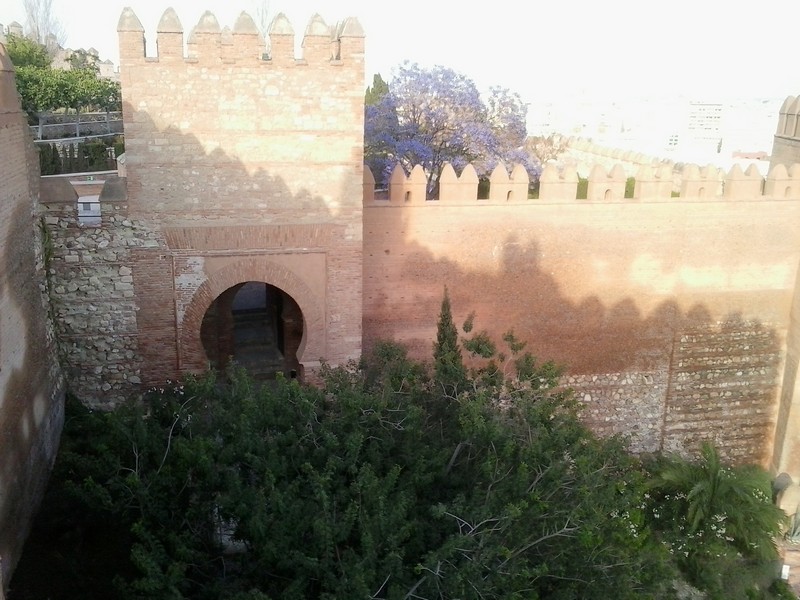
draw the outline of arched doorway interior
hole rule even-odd
[[[263,282],[249,281],[232,286],[219,295],[206,310],[201,326],[201,338],[210,366],[223,371],[232,360],[246,369],[255,379],[262,380],[273,379],[279,371],[287,377],[302,377],[301,368],[297,355],[303,336],[303,315],[297,303],[289,294],[277,287]]]

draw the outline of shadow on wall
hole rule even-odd
[[[738,301],[728,293],[723,311],[687,294],[662,300],[629,295],[608,306],[595,294],[576,302],[566,297],[561,287],[582,274],[569,272],[569,261],[552,260],[566,272],[545,271],[537,230],[527,230],[521,222],[519,235],[499,232],[494,243],[477,250],[479,233],[449,229],[446,234],[461,253],[441,249],[448,241],[418,230],[422,217],[407,217],[409,209],[382,207],[365,209],[364,306],[365,350],[381,339],[401,339],[417,358],[429,359],[444,285],[448,286],[457,326],[474,310],[476,330],[487,329],[502,347],[499,334],[512,329],[534,355],[566,365],[569,382],[587,402],[586,418],[598,432],[633,434],[641,451],[662,449],[689,452],[697,450],[704,439],[713,439],[729,459],[766,464],[771,452],[781,348],[778,332],[753,317],[727,308],[737,304],[747,306],[745,295]],[[463,267],[487,247],[497,252],[495,269]],[[621,259],[614,266],[615,275],[622,276],[630,266]],[[446,211],[447,207],[423,206],[410,211]],[[487,237],[493,234],[490,222],[479,223]],[[582,233],[571,226],[568,236],[582,240]],[[643,299],[650,303],[646,315],[640,308]],[[476,226],[468,213],[461,220]],[[454,225],[456,218],[441,227],[443,231]],[[426,246],[414,238],[423,235]],[[414,225],[408,219],[421,219]]]
[[[205,141],[172,125],[160,127],[146,110],[136,110],[127,102],[122,104],[126,122],[126,167],[131,214],[167,225],[172,223],[213,222],[217,218],[244,223],[273,225],[303,223],[349,222],[351,213],[361,214],[362,166],[359,158],[355,161],[354,149],[346,145],[330,132],[320,135],[297,128],[294,142],[271,141],[269,129],[242,132],[233,125],[226,129],[224,116],[212,132],[204,131]],[[333,144],[341,146],[326,154],[326,147]],[[282,138],[286,138],[288,132],[280,131]],[[253,218],[263,219],[260,223],[253,223]],[[226,151],[225,145],[236,149]]]
[[[50,469],[54,461],[63,420],[63,394],[59,388],[57,358],[50,348],[34,258],[33,226],[29,203],[19,203],[7,223],[26,225],[12,228],[4,244],[0,305],[2,309],[0,316],[0,408],[0,523],[5,524],[0,539],[0,554],[4,579],[9,582],[9,575],[20,555],[32,517],[32,508],[37,506],[45,489]]]

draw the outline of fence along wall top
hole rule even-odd
[[[206,11],[188,36],[186,57],[183,48],[183,27],[175,10],[170,7],[163,14],[156,30],[157,60],[213,60],[238,63],[260,62],[277,65],[336,63],[340,61],[364,62],[364,32],[357,18],[349,17],[331,28],[318,14],[312,16],[304,33],[302,44],[303,59],[294,59],[294,29],[287,17],[281,12],[273,20],[268,30],[269,48],[253,20],[246,12],[242,12],[235,22],[233,29],[221,28],[213,13]],[[145,30],[134,11],[127,6],[121,13],[117,29],[120,39],[120,63],[145,60]]]

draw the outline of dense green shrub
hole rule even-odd
[[[649,483],[653,493],[647,513],[650,525],[670,549],[683,573],[690,582],[709,593],[711,599],[746,598],[770,598],[769,589],[778,575],[778,556],[775,540],[785,526],[786,514],[772,502],[770,477],[763,469],[753,466],[731,467],[723,463],[716,449],[711,444],[704,444],[699,459],[690,460],[677,456],[661,456],[650,465],[653,475]]]
[[[760,569],[747,570],[737,556],[742,547],[701,543],[694,563],[682,560],[680,551],[716,524],[716,511],[697,521],[683,499],[668,485],[670,458],[646,471],[617,438],[598,439],[581,424],[577,404],[568,390],[558,387],[559,368],[536,360],[511,333],[504,336],[505,352],[499,352],[486,332],[472,332],[472,316],[462,328],[470,336],[459,341],[445,297],[432,364],[412,362],[400,346],[379,343],[363,363],[324,369],[318,389],[285,379],[259,386],[235,368],[223,383],[212,375],[149,391],[141,402],[107,413],[90,411],[70,401],[63,442],[37,536],[47,540],[27,577],[36,585],[55,580],[60,598],[164,598],[229,599],[382,598],[481,599],[672,598],[678,568],[718,597],[781,597]],[[462,352],[486,359],[469,369],[462,362]],[[742,542],[768,539],[772,528]],[[718,574],[690,573],[691,564]],[[52,589],[28,597],[52,597]],[[673,527],[656,517],[669,514]]]

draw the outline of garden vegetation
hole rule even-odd
[[[150,391],[141,403],[97,413],[70,402],[62,448],[36,531],[12,585],[11,598],[309,599],[477,599],[676,598],[676,585],[688,581],[709,598],[793,598],[778,577],[774,542],[784,515],[770,502],[770,480],[762,470],[726,468],[710,445],[697,463],[674,457],[637,458],[626,452],[624,438],[598,438],[580,423],[580,408],[568,390],[559,386],[559,367],[531,356],[511,332],[500,351],[485,332],[473,332],[470,317],[460,338],[445,294],[431,365],[415,362],[396,343],[379,344],[361,363],[323,370],[318,388],[279,378],[274,385],[255,384],[239,369],[219,378],[212,374]]]

